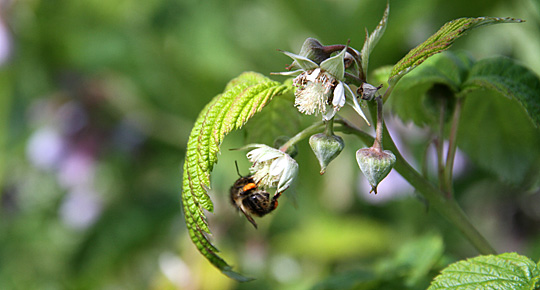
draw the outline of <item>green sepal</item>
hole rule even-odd
[[[344,74],[345,76],[345,69],[344,60],[345,54],[347,50],[346,46],[340,53],[334,56],[327,59],[320,64],[320,68],[328,72],[337,79],[341,81],[345,80]]]
[[[297,66],[301,68],[302,70],[306,71],[314,69],[318,67],[318,64],[313,61],[310,59],[304,56],[298,55],[290,52],[284,51],[280,51],[283,53],[293,59],[294,61],[292,66]]]
[[[306,57],[311,60],[318,64],[319,64],[326,59],[329,58],[331,53],[325,51],[324,47],[317,39],[313,38],[307,38],[304,42],[300,51],[299,55],[302,56]]]
[[[385,31],[388,20],[389,10],[389,2],[388,2],[382,18],[377,26],[370,36],[366,29],[366,39],[363,46],[361,53],[362,58],[361,61],[361,65],[363,72],[364,76],[367,76],[368,74],[369,57],[374,48],[380,39],[383,35]]]

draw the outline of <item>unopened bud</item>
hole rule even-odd
[[[326,170],[327,165],[340,154],[344,147],[344,143],[342,138],[335,135],[329,136],[323,133],[319,133],[314,135],[310,137],[309,142],[312,149],[318,160],[321,167],[320,174],[324,174]]]
[[[376,87],[368,83],[365,83],[365,82],[358,88],[357,92],[361,99],[369,101],[373,100],[377,92],[382,86]]]
[[[372,187],[371,191],[377,194],[377,187],[380,182],[388,175],[392,168],[396,160],[395,155],[391,151],[387,150],[378,150],[372,147],[373,148],[366,148],[360,149],[356,152],[356,156],[358,164],[362,172]]]

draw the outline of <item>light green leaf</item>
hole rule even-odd
[[[413,49],[394,66],[388,82],[393,85],[403,76],[419,65],[432,55],[439,53],[449,48],[454,42],[457,39],[473,28],[499,23],[519,23],[524,21],[520,19],[510,18],[480,17],[478,18],[462,18],[451,21],[445,24],[437,32],[422,43]]]
[[[361,65],[363,70],[364,76],[367,76],[368,74],[369,57],[374,48],[384,33],[386,28],[388,18],[389,10],[389,2],[388,2],[382,18],[378,25],[370,36],[366,30],[366,39],[363,46],[361,53],[362,58]]]
[[[480,60],[472,67],[467,80],[463,85],[463,95],[475,89],[490,89],[496,91],[505,96],[517,100],[526,111],[536,127],[540,127],[540,80],[536,74],[529,69],[508,58],[500,57]]]
[[[450,265],[442,271],[440,275],[435,278],[428,290],[443,290],[492,289],[519,290],[534,290],[536,287],[540,278],[540,270],[536,264],[528,258],[514,253],[506,253],[495,256],[493,255],[475,257],[464,261],[460,261]]]
[[[234,272],[226,262],[216,254],[217,248],[210,243],[207,236],[210,232],[203,209],[213,212],[213,205],[207,193],[210,186],[210,174],[217,159],[217,155],[224,137],[233,130],[241,128],[253,115],[260,111],[273,97],[284,94],[293,88],[289,85],[285,85],[271,80],[257,73],[249,72],[241,75],[228,84],[224,93],[217,96],[201,111],[190,134],[184,163],[182,201],[186,223],[190,237],[197,248],[207,259],[229,277],[241,281],[250,280]]]

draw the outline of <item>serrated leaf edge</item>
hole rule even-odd
[[[217,160],[220,145],[226,135],[233,130],[240,128],[255,114],[261,110],[273,97],[283,94],[292,89],[291,85],[281,84],[256,73],[249,72],[243,74],[229,82],[224,93],[217,96],[204,107],[196,121],[189,138],[183,169],[182,196],[181,200],[183,205],[186,224],[190,238],[201,254],[226,275],[238,281],[247,281],[252,280],[233,271],[231,267],[217,254],[219,250],[208,240],[210,232],[204,210],[213,211],[213,205],[208,193],[210,182],[210,173]]]
[[[389,84],[394,84],[403,76],[422,63],[428,58],[447,49],[460,37],[470,30],[482,26],[500,23],[519,23],[524,21],[523,20],[509,17],[504,18],[496,17],[478,17],[476,18],[461,18],[450,21],[443,25],[436,33],[432,35],[425,41],[408,52],[393,68],[388,81]],[[429,49],[431,49],[426,53],[422,53]],[[409,62],[409,66],[405,64]]]

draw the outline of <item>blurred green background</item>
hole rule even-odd
[[[297,52],[306,37],[315,37],[325,44],[352,42],[351,46],[361,49],[367,27],[371,32],[382,16],[386,2],[378,0],[270,1],[120,0],[114,1],[0,0],[0,289],[312,289],[425,289],[432,277],[449,262],[478,254],[463,237],[417,196],[394,172],[373,197],[354,162],[354,151],[364,145],[354,138],[345,137],[346,149],[321,177],[317,162],[305,142],[299,148],[300,175],[294,190],[288,191],[274,214],[259,220],[257,231],[229,205],[228,189],[237,177],[233,161],[238,160],[245,175],[248,165],[242,152],[228,151],[244,143],[242,131],[228,135],[212,177],[215,214],[208,214],[214,241],[226,259],[240,271],[258,280],[241,285],[225,277],[200,256],[187,236],[180,204],[181,170],[188,134],[198,113],[209,100],[222,91],[227,81],[245,71],[268,73],[282,70],[291,61],[275,49]],[[370,69],[393,64],[447,21],[461,17],[490,16],[524,18],[526,23],[497,25],[474,31],[454,44],[453,50],[466,49],[478,59],[496,55],[513,57],[540,75],[540,6],[538,1],[474,0],[391,0],[388,30],[371,56]],[[526,171],[531,175],[502,182],[488,169],[476,166],[462,153],[456,183],[458,199],[471,219],[499,251],[517,251],[537,261],[540,257],[540,197],[537,171]],[[417,164],[429,132],[394,120],[389,121],[402,145],[412,162]]]

